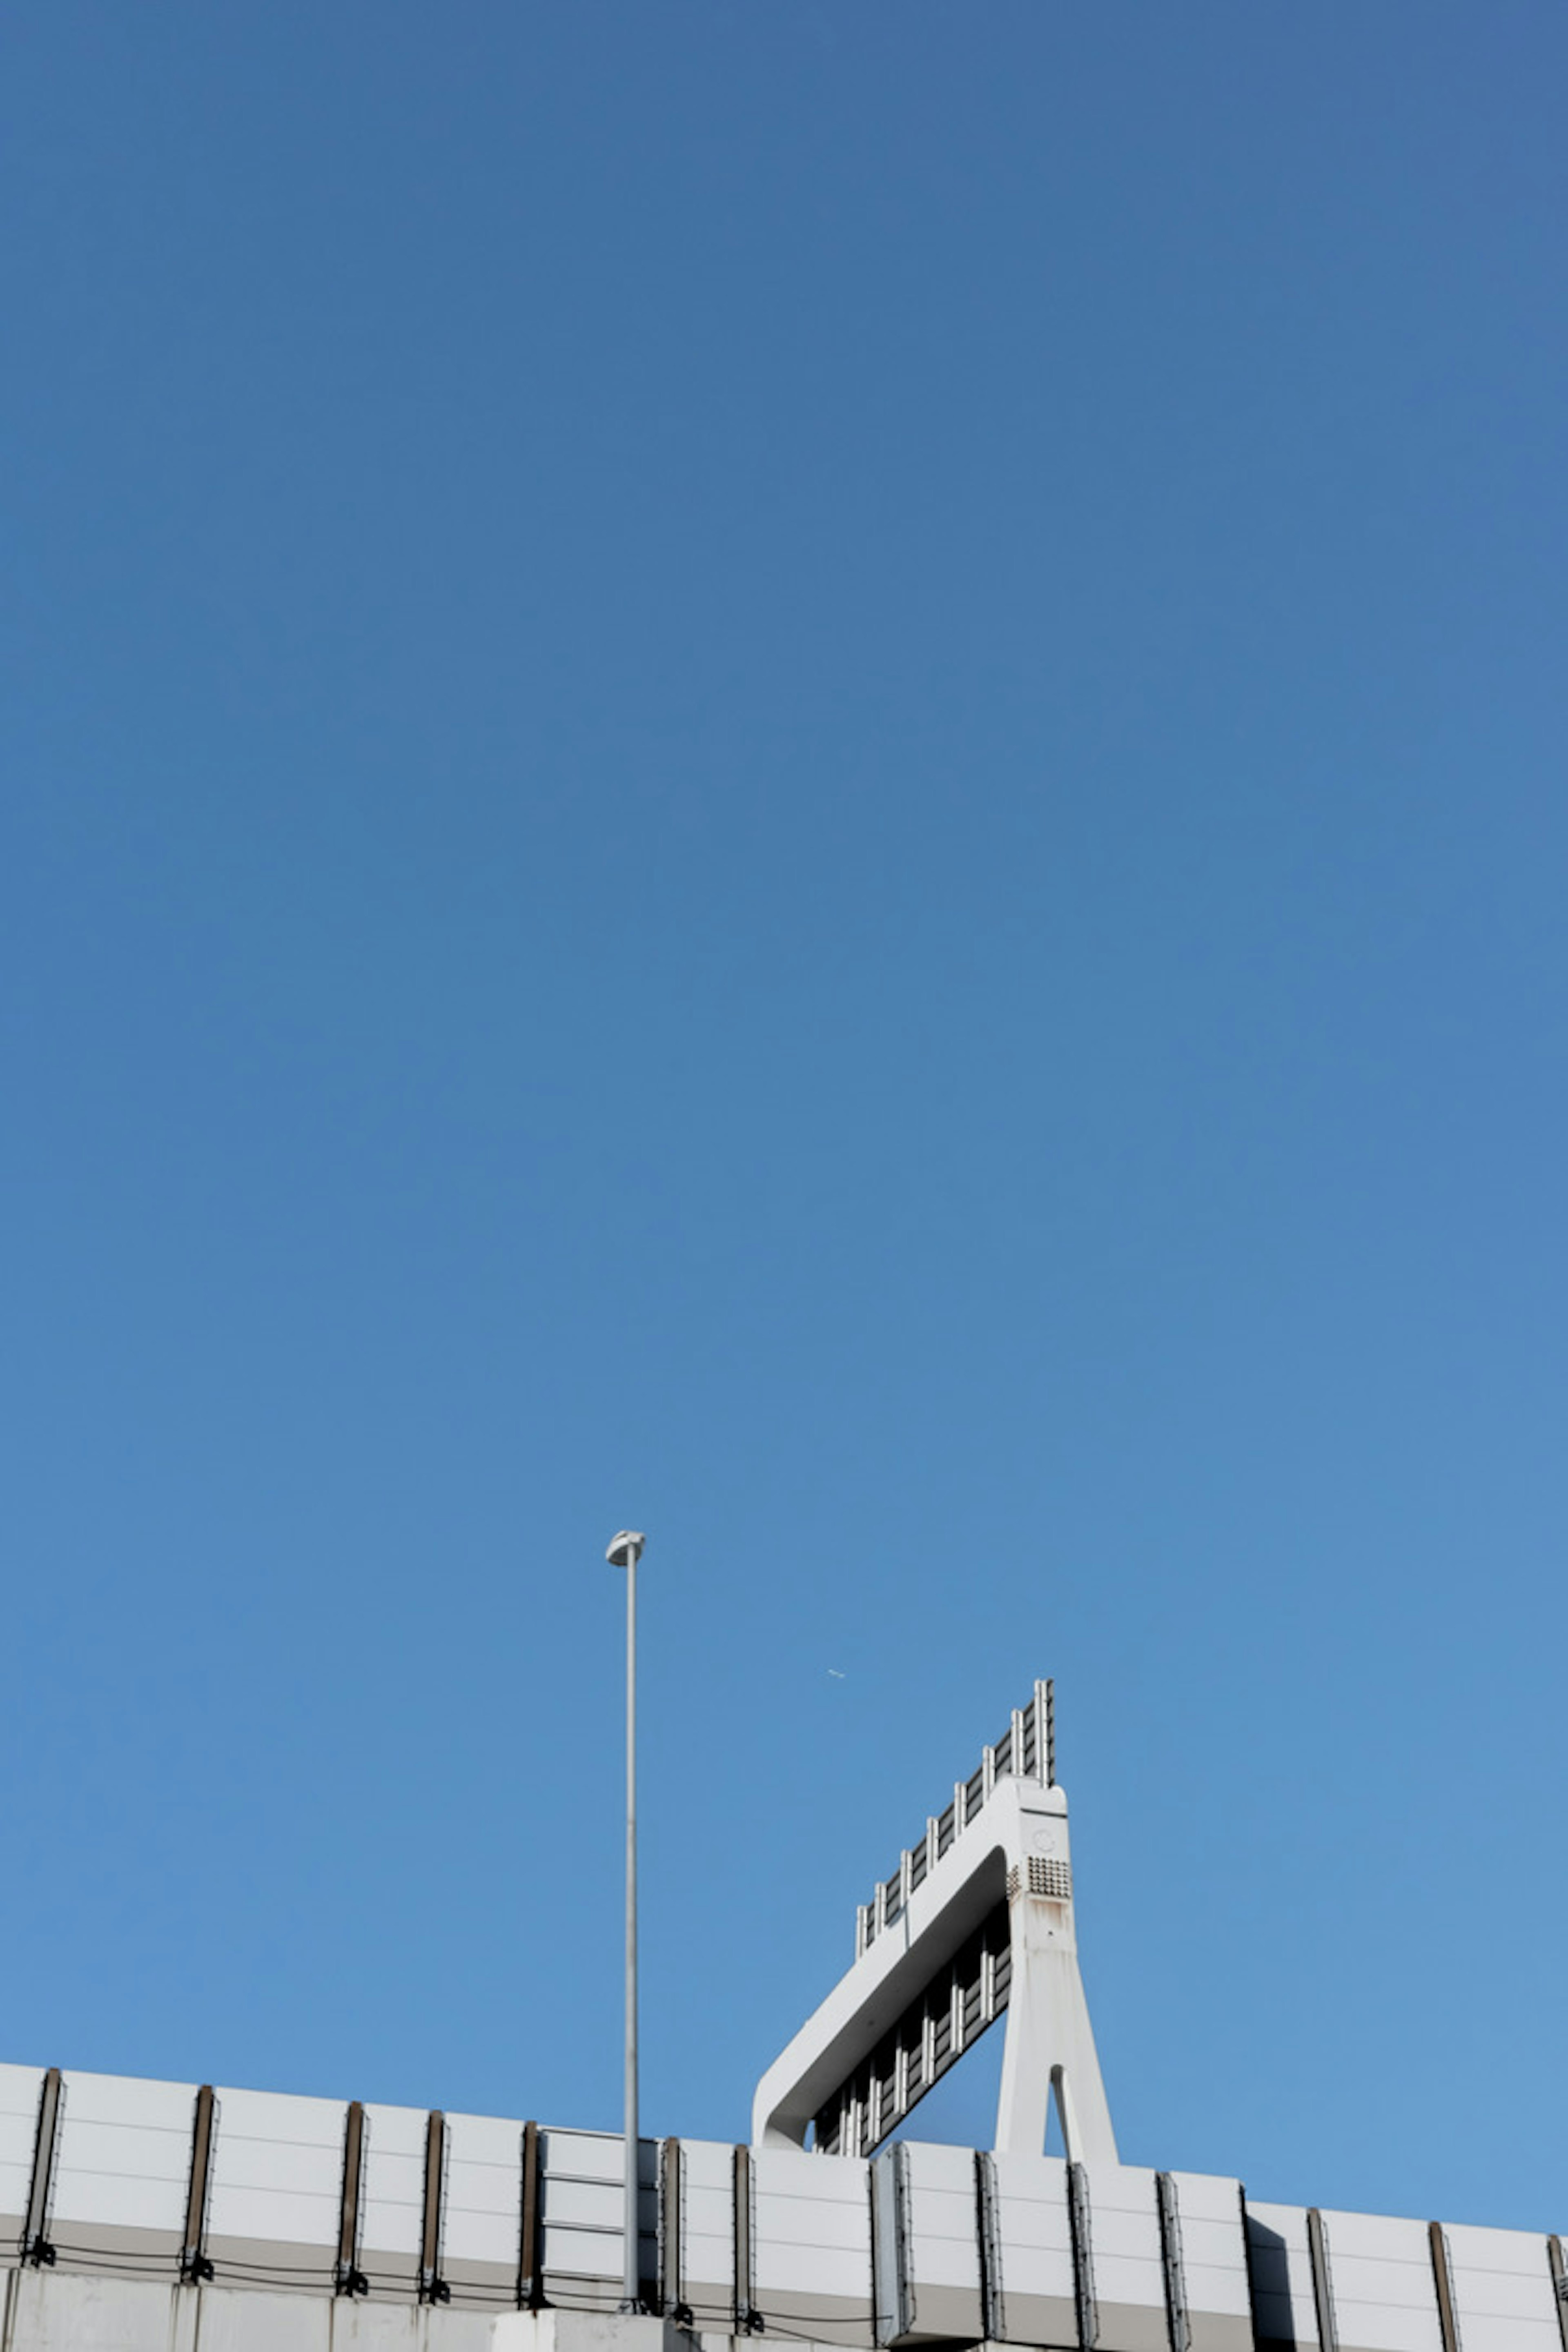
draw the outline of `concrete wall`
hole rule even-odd
[[[1068,2352],[1568,2352],[1562,2246],[1539,2235],[1247,2201],[1236,2179],[900,2142],[869,2161],[785,2148],[650,2140],[641,2147],[640,2273],[647,2299],[680,2326],[682,2345],[759,2333],[855,2351],[985,2339]],[[622,2352],[622,2144],[617,2136],[342,2102],[0,2067],[0,2352],[478,2352],[501,2320],[543,2346],[531,2308],[611,2327]]]

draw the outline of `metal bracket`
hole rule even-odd
[[[1068,2167],[1068,2207],[1074,2265],[1076,2307],[1081,2352],[1092,2352],[1099,2339],[1099,2322],[1093,2274],[1089,2192],[1085,2167],[1076,2160]]]
[[[1428,2241],[1433,2268],[1444,2352],[1461,2352],[1450,2256],[1446,2236],[1441,2224],[1434,2221],[1428,2227]]]
[[[366,2134],[363,2105],[356,2100],[349,2105],[345,2116],[339,2241],[334,2268],[334,2290],[337,2294],[351,2297],[368,2295],[369,2281],[358,2266],[359,2239]]]
[[[450,2301],[450,2288],[440,2275],[440,2242],[446,2150],[445,2118],[442,2111],[430,2111],[427,2116],[418,2298],[422,2304],[441,2305]]]
[[[530,2119],[523,2126],[520,2229],[520,2256],[517,2300],[519,2308],[536,2311],[545,2306],[542,2213],[540,2134],[538,2123]]]
[[[1563,2352],[1568,2352],[1568,2262],[1562,2239],[1554,2235],[1547,2239],[1547,2252]]]
[[[1178,2198],[1173,2176],[1163,2172],[1156,2174],[1155,2181],[1164,2288],[1172,2352],[1190,2352],[1191,2334],[1184,2280]]]
[[[41,2085],[28,2202],[20,2243],[21,2260],[33,2267],[54,2266],[56,2252],[47,2234],[49,2203],[58,2148],[59,2127],[64,2100],[64,2084],[59,2068],[51,2068],[45,2074]]]
[[[214,2280],[214,2266],[205,2250],[212,2155],[216,2121],[216,2104],[211,2084],[198,2088],[194,2111],[191,2158],[184,2241],[179,2263],[181,2281],[196,2285]]]
[[[1333,2309],[1328,2238],[1321,2210],[1313,2208],[1307,2211],[1308,2245],[1321,2352],[1339,2352],[1337,2329]]]
[[[658,2303],[659,2312],[678,2326],[691,2328],[694,2314],[684,2294],[685,2158],[679,2138],[665,2139],[660,2157],[658,2254]]]
[[[984,2338],[998,2343],[1005,2338],[997,2188],[994,2158],[985,2151],[975,2151],[975,2176],[982,2326]]]
[[[763,2332],[763,2318],[754,2303],[752,2201],[752,2180],[750,2148],[742,2144],[735,2146],[733,2159],[733,2205],[735,2275],[734,2294],[736,2333],[753,2334]]]

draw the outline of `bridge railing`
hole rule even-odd
[[[1046,1785],[1055,1784],[1054,1684],[1049,1680],[1037,1680],[1030,1703],[1014,1712],[1002,1738],[984,1748],[979,1767],[965,1780],[954,1783],[952,1800],[940,1814],[930,1816],[924,1838],[904,1851],[893,1874],[875,1888],[871,1902],[858,1907],[856,1954],[860,1957],[887,1927],[899,1919],[915,1891],[981,1811],[999,1780],[1008,1776],[1035,1779]]]

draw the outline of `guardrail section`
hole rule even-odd
[[[752,2299],[757,2318],[765,2328],[829,2342],[868,2347],[872,2342],[873,2295],[868,2169],[859,2159],[766,2148],[751,2152]]]
[[[570,2131],[551,2127],[541,2129],[542,2268],[545,2300],[566,2308],[614,2311],[619,2306],[624,2281],[624,2141],[619,2135]],[[657,2143],[644,2140],[639,2145],[639,2276],[651,2283],[657,2276]]]
[[[1089,2242],[1079,2252],[1091,2265],[1094,2305],[1098,2317],[1097,2352],[1170,2352],[1163,2252],[1153,2170],[1093,2163],[1082,2167],[1089,2190]]]
[[[979,2222],[976,2158],[969,2150],[933,2144],[901,2141],[876,2159],[872,2169],[877,2333],[879,2344],[980,2340],[986,2333]]]
[[[1559,2332],[1558,2306],[1545,2242],[1537,2234],[1452,2224],[1446,2231],[1463,2352],[1561,2352],[1564,2336]]]
[[[273,2289],[321,2293],[331,2289],[339,2233],[345,2107],[342,2102],[225,2088],[217,2095],[207,2219],[206,2252],[216,2278]]]
[[[365,2139],[360,2264],[370,2295],[408,2298],[418,2294],[425,2183],[425,2159],[428,2118],[424,2111],[368,2102],[364,2108]]]
[[[1239,2181],[1223,2177],[1176,2172],[1165,2176],[1173,2189],[1185,2302],[1189,2352],[1251,2352],[1253,2334],[1243,2198]]]
[[[515,2122],[456,2113],[446,2116],[446,2175],[440,2275],[454,2305],[495,2310],[517,2305],[521,2268],[521,2127]]]
[[[667,2305],[684,2305],[696,2327],[727,2333],[734,2325],[736,2295],[733,2196],[734,2150],[731,2144],[683,2140],[679,2147],[679,2211],[673,2221],[675,2244],[666,2252]]]
[[[75,2073],[65,2085],[47,2232],[58,2257],[77,2270],[166,2273],[177,2268],[184,2242],[196,2086]]]
[[[30,2196],[36,2137],[43,2069],[5,2064],[0,2065],[0,2246],[13,2260],[20,2248]]]
[[[1443,2340],[1427,2225],[1419,2221],[1326,2210],[1321,2216],[1337,2352],[1449,2352]]]
[[[786,2147],[642,2141],[640,2274],[647,2302],[683,2326],[870,2349],[998,2341],[1053,2352],[1568,2352],[1568,2265],[1560,2241],[1534,2234],[1258,2203],[1245,2208],[1236,2180],[1086,2161],[896,2142],[872,2161]],[[492,2315],[518,2306],[614,2313],[622,2299],[622,2140],[618,2135],[554,2129],[488,2117],[6,2066],[0,2069],[0,2243],[13,2352],[67,2343],[103,2344],[110,2303],[114,2352],[199,2342],[204,2352],[364,2352],[385,2342],[483,2343]],[[439,2329],[406,2306],[453,2305]]]
[[[1077,2288],[1066,2161],[1055,2158],[999,2154],[981,2159],[987,2181],[994,2329],[1003,2340],[1047,2347],[1047,2352],[1078,2352]]]

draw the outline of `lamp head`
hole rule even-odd
[[[605,1556],[609,1565],[625,1568],[634,1566],[640,1558],[645,1546],[645,1536],[640,1532],[623,1530],[616,1536],[607,1549]]]

